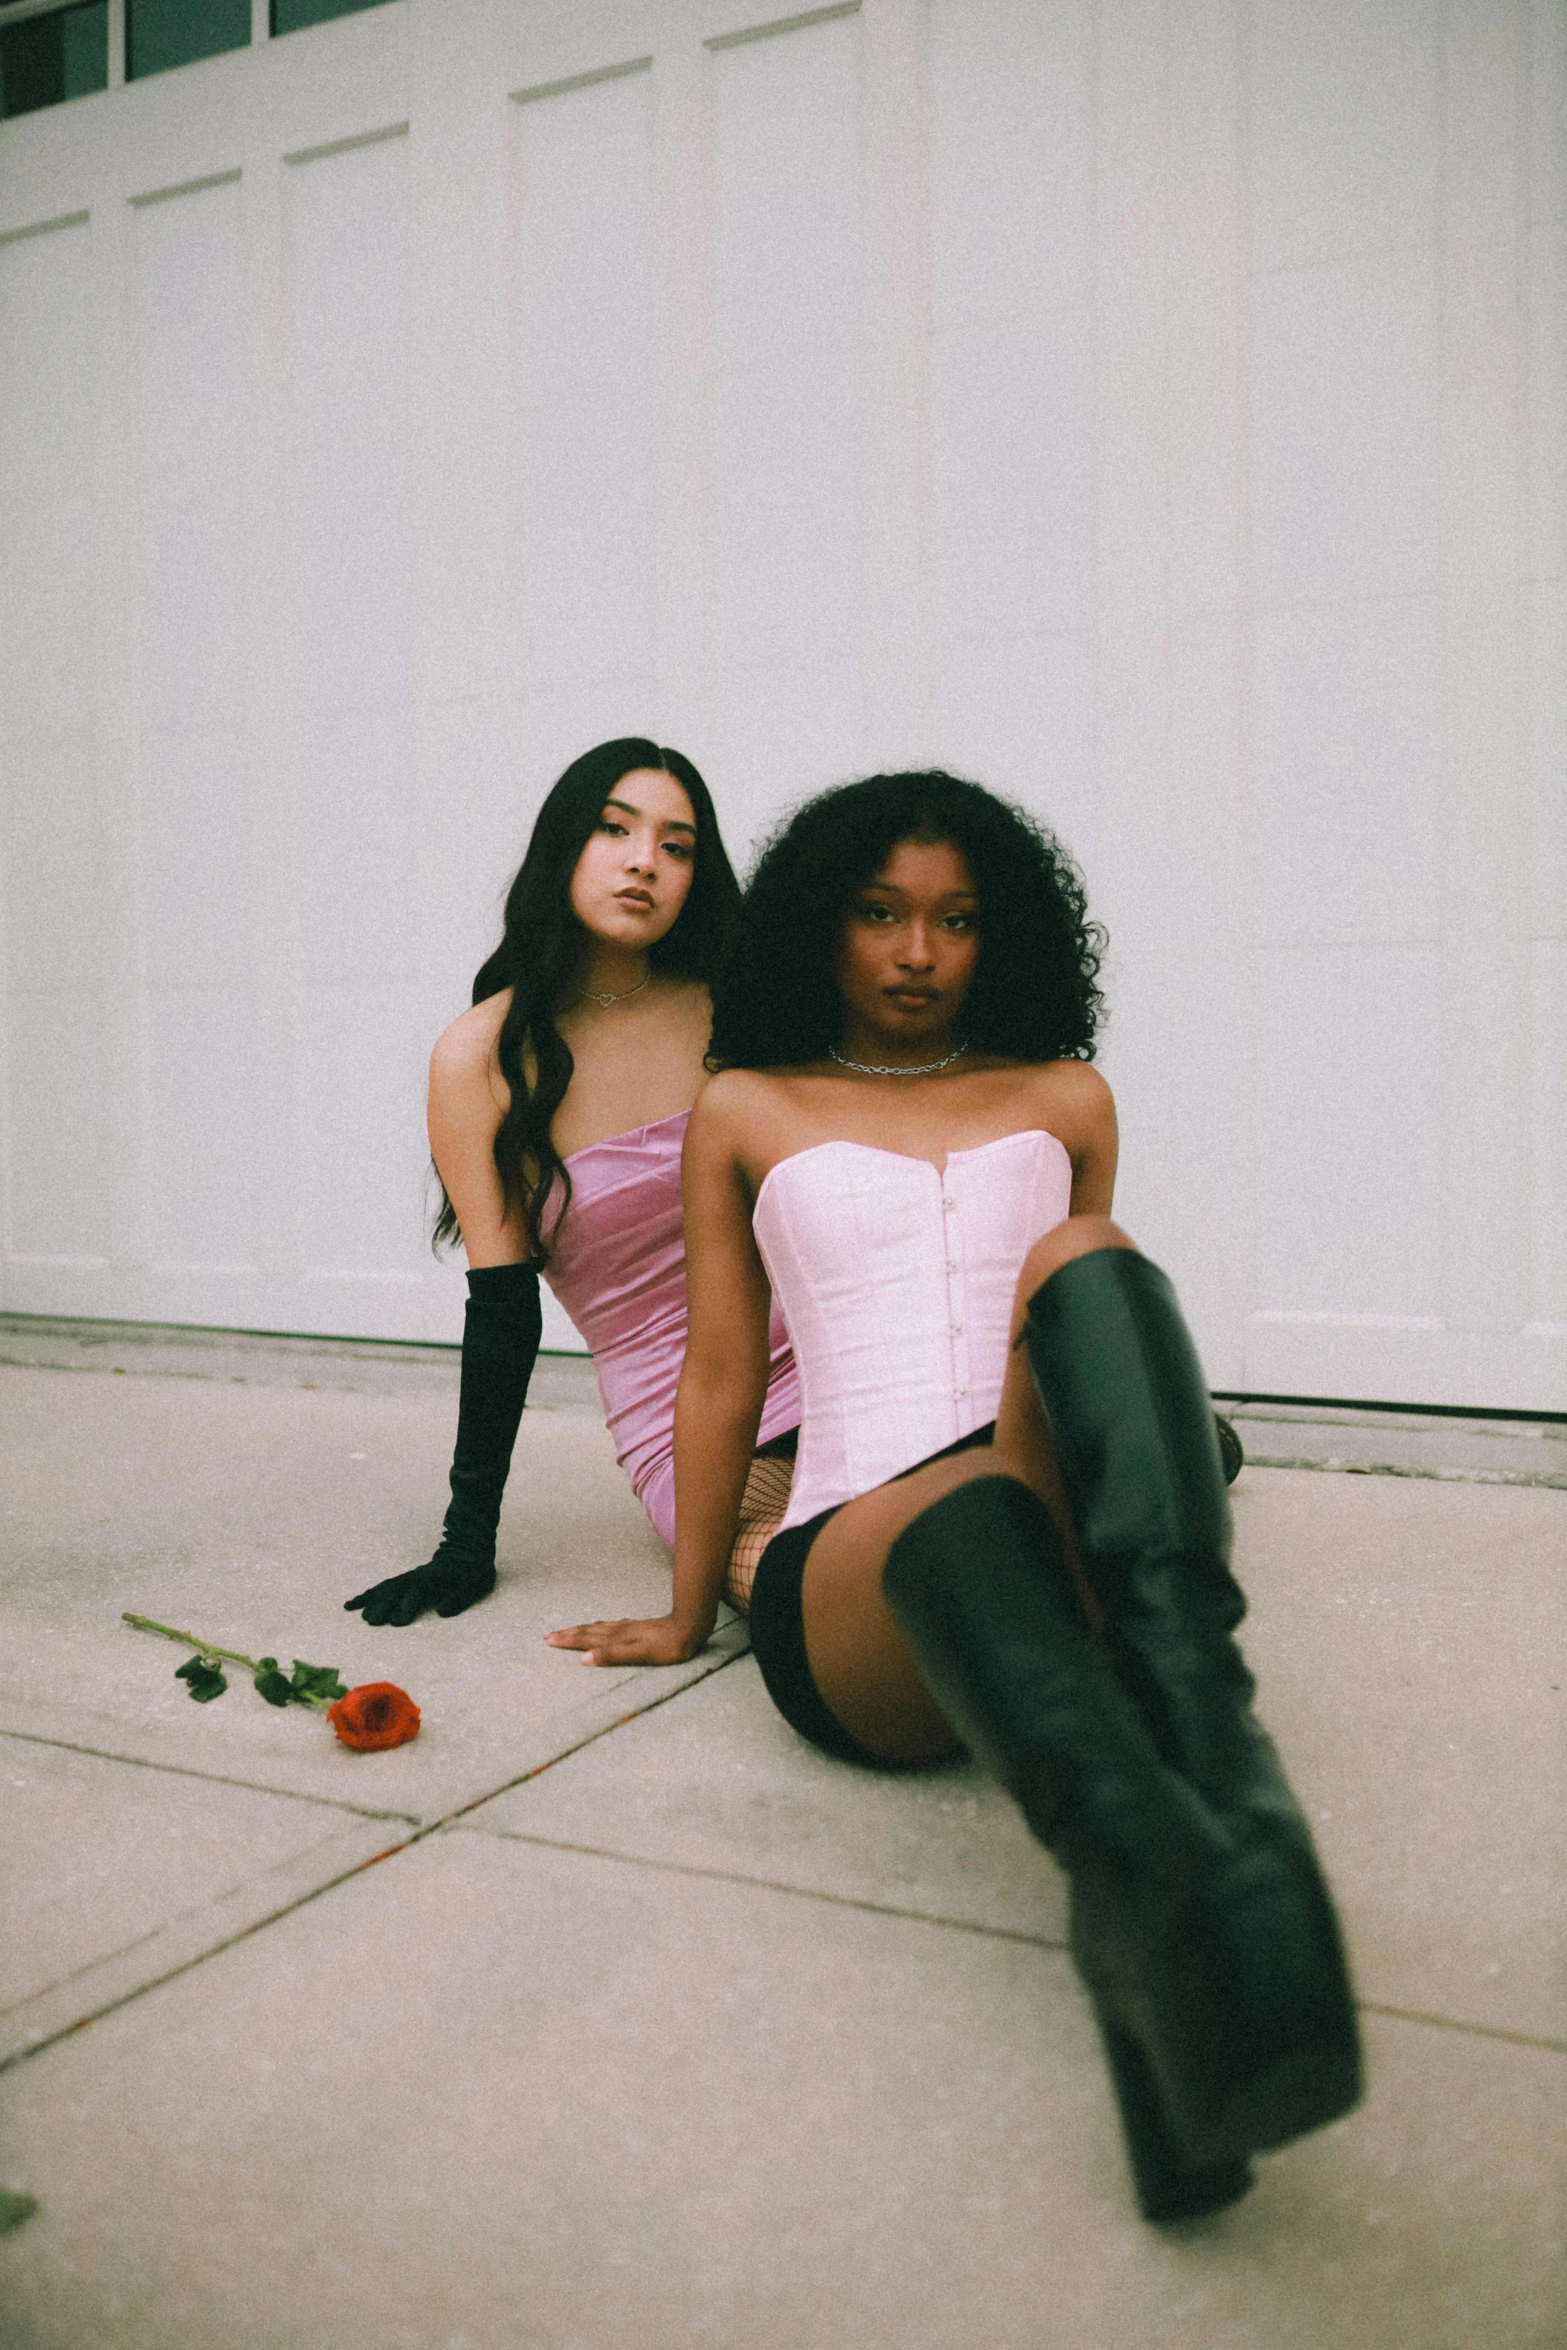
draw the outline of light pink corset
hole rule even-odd
[[[1071,1164],[1063,1144],[1043,1130],[1030,1130],[949,1155],[944,1173],[923,1159],[847,1141],[817,1145],[778,1162],[761,1185],[754,1213],[754,1232],[793,1346],[800,1382],[801,1438],[785,1526],[795,1525],[881,1484],[992,1419],[1000,1400],[1016,1280],[1029,1246],[1070,1212]]]
[[[569,1154],[572,1200],[554,1238],[544,1276],[592,1352],[608,1428],[634,1490],[661,1538],[674,1544],[675,1506],[672,1448],[675,1394],[686,1344],[687,1306],[680,1180],[681,1150],[689,1113],[681,1112]],[[773,1309],[769,1382],[758,1441],[792,1429],[799,1421],[798,1389],[782,1319]]]

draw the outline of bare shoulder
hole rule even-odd
[[[1044,1124],[1065,1142],[1074,1156],[1113,1137],[1117,1128],[1113,1094],[1103,1075],[1087,1061],[1065,1059],[1036,1066],[1030,1073],[1031,1091]]]
[[[746,1069],[725,1069],[712,1076],[703,1087],[692,1110],[687,1139],[695,1147],[706,1151],[738,1148],[743,1137],[771,1104],[775,1082],[767,1073]]]
[[[497,1039],[512,998],[509,988],[469,1008],[448,1025],[437,1040],[430,1058],[431,1095],[453,1110],[490,1103],[503,1112],[508,1091],[499,1070],[496,1054]]]
[[[1079,1059],[1065,1059],[1043,1065],[1039,1073],[1041,1080],[1048,1084],[1055,1099],[1071,1106],[1073,1110],[1088,1120],[1098,1120],[1114,1115],[1113,1095],[1107,1081],[1099,1070],[1089,1063]]]

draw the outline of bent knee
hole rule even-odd
[[[1034,1242],[1023,1262],[1018,1284],[1018,1299],[1020,1308],[1050,1276],[1076,1257],[1107,1248],[1137,1249],[1134,1240],[1109,1217],[1101,1215],[1077,1215],[1068,1217]]]

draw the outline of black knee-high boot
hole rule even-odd
[[[1255,1684],[1231,1635],[1246,1602],[1229,1569],[1230,1520],[1211,1407],[1197,1357],[1167,1277],[1137,1252],[1113,1247],[1068,1261],[1029,1303],[1024,1336],[1048,1419],[1084,1571],[1102,1607],[1109,1655],[1165,1760],[1189,1782],[1233,1836],[1245,1883],[1249,1944],[1238,1956],[1227,2090],[1212,2123],[1217,2140],[1261,2151],[1333,2119],[1355,2103],[1362,2087],[1358,2029],[1338,1925],[1307,1827],[1271,1742],[1250,1709]]]
[[[884,1590],[937,1701],[976,1757],[1017,1799],[1033,1831],[1057,1856],[1070,1877],[1072,1949],[1093,2001],[1113,2073],[1141,2208],[1154,2221],[1194,2216],[1232,2203],[1251,2183],[1244,2151],[1205,2142],[1230,1988],[1224,1954],[1213,1955],[1214,1927],[1232,1857],[1228,1840],[1186,1783],[1164,1764],[1083,1618],[1053,1521],[1041,1501],[1021,1483],[1000,1475],[967,1483],[928,1508],[893,1543],[883,1573]]]

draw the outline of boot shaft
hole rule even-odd
[[[1110,1247],[1069,1261],[1031,1298],[1024,1332],[1033,1373],[1050,1426],[1085,1574],[1103,1608],[1110,1652],[1162,1755],[1222,1808],[1248,1800],[1270,1809],[1282,1784],[1269,1744],[1248,1710],[1255,1684],[1230,1634],[1245,1614],[1245,1598],[1229,1570],[1231,1517],[1206,1384],[1171,1286],[1163,1271],[1134,1251]]]
[[[1199,1361],[1167,1276],[1148,1259],[1129,1249],[1108,1248],[1068,1261],[1029,1300],[1025,1342],[1049,1423],[1078,1538],[1104,1598],[1140,1559],[1165,1555],[1191,1561],[1239,1617],[1245,1601],[1226,1575],[1233,1528],[1212,1410]]]
[[[1082,1615],[1055,1524],[1039,1497],[1011,1477],[993,1476],[967,1483],[928,1508],[893,1542],[883,1573],[883,1588],[936,1699],[972,1753],[1018,1800],[1033,1830],[1071,1869],[1079,1852],[1092,1847],[1129,1875],[1178,1886],[1209,1861],[1218,1835],[1202,1807],[1167,1770]]]

